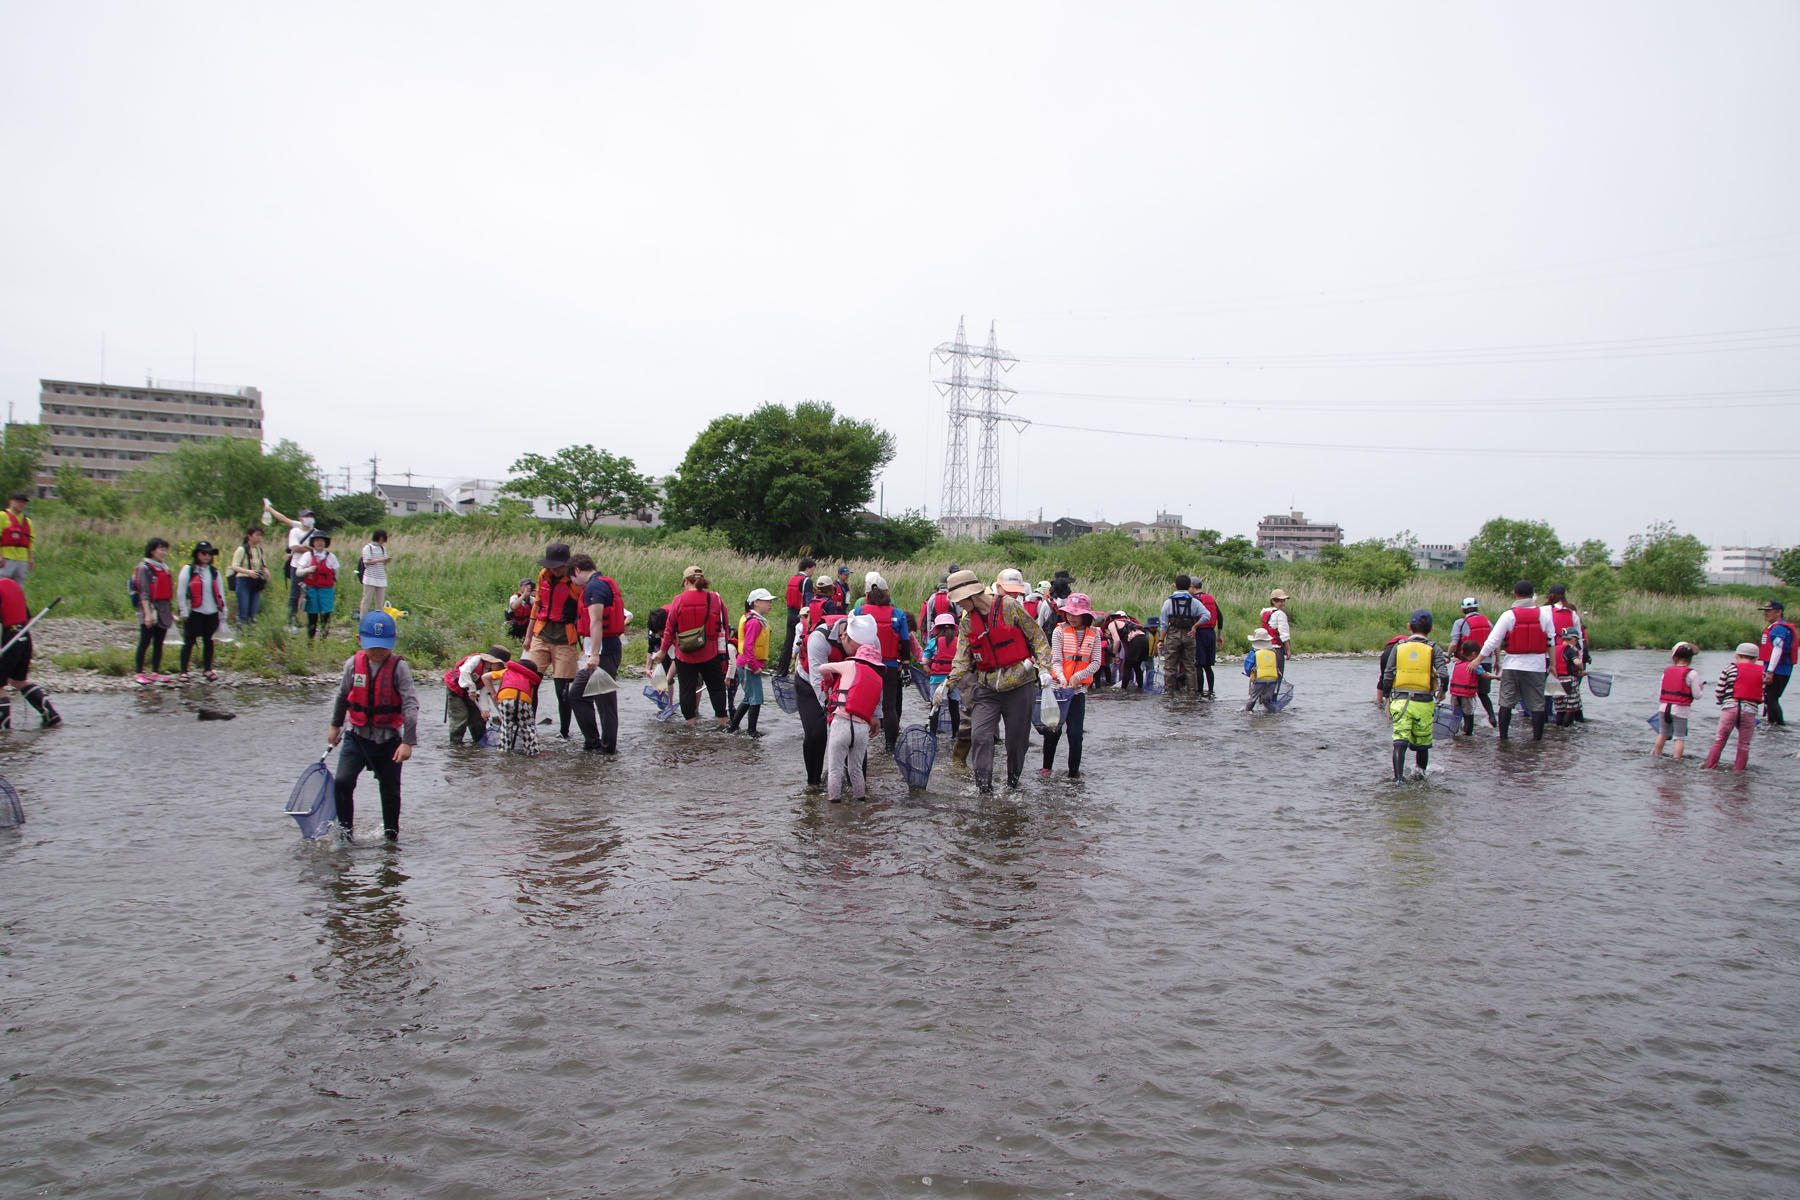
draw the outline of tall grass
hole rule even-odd
[[[569,535],[521,522],[462,518],[391,524],[389,604],[405,610],[399,649],[423,668],[442,667],[469,649],[505,640],[502,609],[521,578],[533,574],[547,541],[566,539],[619,582],[634,613],[633,638],[641,637],[645,614],[677,593],[685,567],[700,564],[735,616],[751,588],[766,587],[780,598],[797,560],[747,556],[723,550],[708,536],[683,534],[648,544],[639,530],[619,537]],[[1511,597],[1472,588],[1459,573],[1421,573],[1392,594],[1376,595],[1333,583],[1314,566],[1273,563],[1262,577],[1209,577],[1207,587],[1223,608],[1226,650],[1241,648],[1272,588],[1285,588],[1297,652],[1371,652],[1405,627],[1411,610],[1425,608],[1434,612],[1438,636],[1446,636],[1464,595],[1474,592],[1490,617],[1499,614]],[[38,517],[40,545],[27,593],[39,608],[56,594],[66,598],[57,615],[130,619],[125,581],[150,536],[163,536],[183,549],[202,536],[220,546],[224,564],[243,529],[131,517],[120,521],[95,521],[46,512]],[[1608,612],[1583,615],[1597,648],[1670,645],[1679,639],[1720,650],[1752,637],[1764,625],[1751,595],[1710,592],[1686,599],[1627,592]],[[332,642],[312,645],[282,630],[287,590],[278,575],[265,594],[265,618],[233,646],[221,647],[223,666],[270,676],[336,669],[350,645],[360,593],[353,567],[367,530],[335,530],[333,548],[343,563]],[[854,591],[868,569],[882,572],[897,602],[913,611],[937,583],[950,557],[989,580],[1008,564],[991,546],[935,547],[903,562],[852,562]],[[1156,613],[1172,586],[1170,550],[1162,547],[1149,563],[1108,561],[1099,575],[1076,580],[1098,607],[1125,610],[1140,618]],[[285,545],[285,528],[270,529],[275,563]],[[827,560],[812,573],[834,572],[838,563]]]

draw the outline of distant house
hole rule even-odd
[[[381,499],[390,515],[404,515],[418,513],[448,513],[454,511],[450,498],[437,488],[379,483],[375,486],[375,494]]]
[[[1269,557],[1290,561],[1316,559],[1324,545],[1343,545],[1343,530],[1335,523],[1320,523],[1307,520],[1301,511],[1295,510],[1286,515],[1273,514],[1262,517],[1256,528],[1256,546]]]
[[[1064,541],[1093,532],[1093,524],[1064,516],[1051,524],[1051,535],[1054,540]]]

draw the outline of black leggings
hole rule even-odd
[[[1772,671],[1765,671],[1765,717],[1772,726],[1786,726],[1785,718],[1781,707],[1780,700],[1791,676],[1776,674]]]
[[[307,634],[309,642],[316,636],[327,636],[332,613],[307,613]]]
[[[151,649],[151,670],[159,673],[161,669],[164,643],[168,628],[159,623],[154,623],[149,626],[140,626],[135,661],[135,668],[138,673],[144,673],[146,649]]]
[[[726,714],[724,667],[723,656],[715,656],[698,664],[675,659],[680,692],[680,705],[683,718],[690,721],[697,717],[699,704],[697,683],[704,682],[715,717],[724,718]]]
[[[202,646],[202,670],[211,670],[214,660],[214,636],[219,626],[219,614],[191,613],[184,622],[184,640],[180,654],[180,669],[183,674],[188,671],[194,643],[198,640]]]
[[[887,753],[892,753],[899,734],[904,690],[907,685],[909,673],[904,663],[883,666],[883,713],[881,722]]]
[[[1068,770],[1071,775],[1079,775],[1083,743],[1086,692],[1079,692],[1070,699],[1066,714],[1059,727],[1044,734],[1043,767],[1046,771],[1052,768],[1060,739],[1066,734],[1069,743],[1068,756]]]
[[[822,705],[805,678],[798,678],[795,684],[795,697],[798,715],[803,731],[802,753],[809,786],[818,787],[825,782],[824,766],[828,728]]]
[[[1203,690],[1210,695],[1215,689],[1214,665],[1216,661],[1217,633],[1213,627],[1196,630],[1196,655],[1197,675],[1203,682]]]

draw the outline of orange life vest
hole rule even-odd
[[[580,634],[576,618],[572,620],[571,607],[579,607],[567,576],[553,576],[547,568],[542,568],[538,577],[535,602],[533,607],[531,629],[535,636],[553,621],[564,626],[566,644],[578,645]]]
[[[1060,639],[1061,656],[1059,682],[1066,686],[1078,686],[1074,681],[1076,676],[1098,660],[1099,652],[1099,633],[1092,625],[1078,634],[1072,625],[1064,624],[1057,632]]]

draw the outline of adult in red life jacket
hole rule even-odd
[[[668,603],[669,614],[659,661],[665,666],[672,658],[679,684],[682,715],[690,729],[695,725],[698,711],[698,685],[704,683],[719,729],[727,727],[725,664],[730,635],[729,616],[723,598],[711,589],[703,569],[692,565],[683,574],[683,589]]]
[[[837,569],[834,585],[837,595],[837,600],[848,612],[851,602],[851,597],[849,592],[850,584],[851,570],[847,564],[841,564]]]
[[[1496,620],[1477,657],[1485,660],[1499,652],[1500,684],[1498,703],[1499,737],[1507,740],[1515,704],[1521,704],[1530,715],[1534,741],[1542,738],[1547,718],[1545,710],[1545,681],[1553,666],[1555,635],[1551,609],[1536,602],[1534,583],[1522,579],[1515,584],[1513,605]]]
[[[1195,577],[1191,580],[1189,592],[1201,610],[1193,630],[1195,642],[1196,690],[1202,692],[1207,699],[1215,698],[1215,677],[1214,670],[1222,627],[1222,612],[1215,598],[1205,591],[1203,578]]]
[[[849,619],[843,614],[828,611],[836,608],[835,598],[831,595],[827,577],[826,600],[821,618],[807,633],[796,652],[797,674],[795,693],[797,712],[803,731],[802,751],[809,789],[823,786],[828,727],[826,712],[829,690],[819,671],[825,664],[842,661],[855,650],[854,642],[846,649],[842,639]]]
[[[571,550],[567,543],[550,543],[540,561],[531,619],[522,647],[522,657],[530,660],[541,675],[552,679],[564,736],[566,740],[570,713],[569,687],[576,673],[580,649],[579,619],[580,587],[571,577]]]
[[[41,687],[28,679],[33,650],[30,632],[23,632],[32,618],[22,587],[15,579],[0,575],[0,645],[12,643],[0,659],[0,687],[9,686],[20,693],[27,702],[40,713],[44,728],[61,724],[61,718]],[[0,729],[12,729],[10,697],[0,689]]]
[[[475,743],[480,743],[486,733],[487,721],[481,702],[484,695],[491,698],[489,674],[510,662],[512,654],[505,648],[497,645],[464,656],[444,672],[443,681],[447,693],[446,714],[450,726],[449,735],[450,745],[461,745],[465,734]]]
[[[1452,627],[1450,644],[1453,655],[1464,641],[1473,641],[1479,647],[1485,643],[1492,628],[1492,622],[1479,611],[1479,600],[1470,595],[1461,601],[1461,615]],[[1485,711],[1490,727],[1497,723],[1491,695],[1493,673],[1486,671],[1478,672],[1476,699]]]
[[[907,673],[903,663],[910,662],[918,657],[905,611],[893,605],[886,580],[878,572],[870,571],[865,578],[865,597],[851,615],[865,614],[874,618],[883,667],[884,684],[881,711],[881,719],[886,751],[892,754],[900,729],[900,721]]]
[[[25,511],[30,499],[27,493],[17,492],[11,495],[0,515],[0,578],[11,578],[22,585],[34,563],[34,527]]]
[[[1747,768],[1750,743],[1754,732],[1757,711],[1763,700],[1765,669],[1757,659],[1758,647],[1751,643],[1741,643],[1736,648],[1734,661],[1725,667],[1715,688],[1715,696],[1722,710],[1714,742],[1703,765],[1706,770],[1716,768],[1726,744],[1734,730],[1738,736],[1734,770],[1741,772]]]
[[[1786,726],[1780,702],[1796,662],[1796,656],[1800,649],[1800,639],[1793,624],[1786,621],[1784,601],[1771,599],[1762,604],[1761,611],[1767,623],[1761,635],[1758,651],[1758,661],[1764,666],[1765,718],[1774,726]]]
[[[831,697],[827,711],[828,735],[826,752],[827,796],[831,803],[841,802],[845,778],[847,774],[854,800],[867,800],[863,766],[876,713],[883,700],[884,677],[879,645],[873,642],[858,642],[850,660],[823,664],[818,672]],[[875,638],[874,618],[862,616],[850,618],[848,635],[854,640],[860,635]]]
[[[521,580],[518,590],[509,598],[505,611],[505,616],[508,632],[514,637],[522,639],[529,630],[531,612],[536,596],[535,580],[529,578]]]
[[[164,538],[154,537],[148,540],[143,558],[134,570],[131,589],[138,605],[140,629],[135,662],[135,681],[141,685],[166,681],[160,673],[164,641],[168,630],[173,624],[174,579],[166,563],[169,544]],[[149,672],[145,670],[146,649],[151,651]]]
[[[307,617],[307,633],[309,642],[316,636],[328,636],[328,628],[334,609],[339,562],[329,548],[332,539],[325,531],[315,528],[308,535],[308,550],[295,568],[296,577],[305,589],[304,607]]]
[[[224,611],[225,595],[223,580],[216,564],[216,549],[209,541],[201,540],[194,547],[190,563],[182,567],[175,586],[178,614],[183,622],[184,638],[180,653],[180,682],[188,682],[192,650],[197,643],[202,647],[202,670],[208,682],[218,678],[213,668],[214,639]]]
[[[800,559],[795,573],[789,577],[786,587],[785,602],[787,609],[786,633],[780,649],[775,674],[781,678],[789,675],[797,641],[801,631],[801,617],[812,600],[813,582],[810,572],[816,565],[816,560],[809,556]]]
[[[1277,664],[1278,675],[1284,677],[1287,658],[1291,648],[1291,635],[1289,618],[1284,606],[1290,597],[1282,588],[1271,591],[1269,606],[1260,611],[1260,624],[1270,635]]]
[[[951,692],[968,683],[971,736],[969,763],[980,791],[992,792],[996,732],[1003,721],[1006,727],[1007,785],[1016,786],[1022,773],[1037,687],[1050,686],[1050,648],[1041,627],[1027,616],[1015,597],[1006,593],[989,595],[973,571],[962,571],[948,580],[948,595],[963,611],[955,657],[949,677],[934,692],[934,703],[943,703]]]
[[[1088,596],[1073,592],[1061,606],[1062,622],[1050,634],[1053,686],[1072,692],[1059,725],[1045,733],[1040,777],[1050,777],[1059,743],[1065,735],[1068,740],[1068,779],[1079,780],[1084,734],[1086,695],[1101,665],[1104,637],[1095,623]]]
[[[583,734],[583,750],[612,755],[616,753],[618,732],[618,696],[616,682],[622,658],[622,640],[633,616],[625,607],[622,588],[613,578],[603,575],[588,555],[576,555],[571,561],[572,573],[582,588],[579,626],[588,630],[584,635],[582,657],[568,691],[575,719]],[[597,695],[589,696],[596,673],[613,679],[610,687],[602,678]]]
[[[340,831],[345,840],[354,840],[354,794],[358,778],[365,767],[374,772],[379,784],[384,835],[390,842],[397,841],[401,806],[401,769],[417,742],[418,700],[409,665],[393,652],[398,633],[393,617],[377,609],[361,619],[358,630],[361,649],[346,661],[328,732],[328,744],[341,747],[335,778],[335,795]]]

